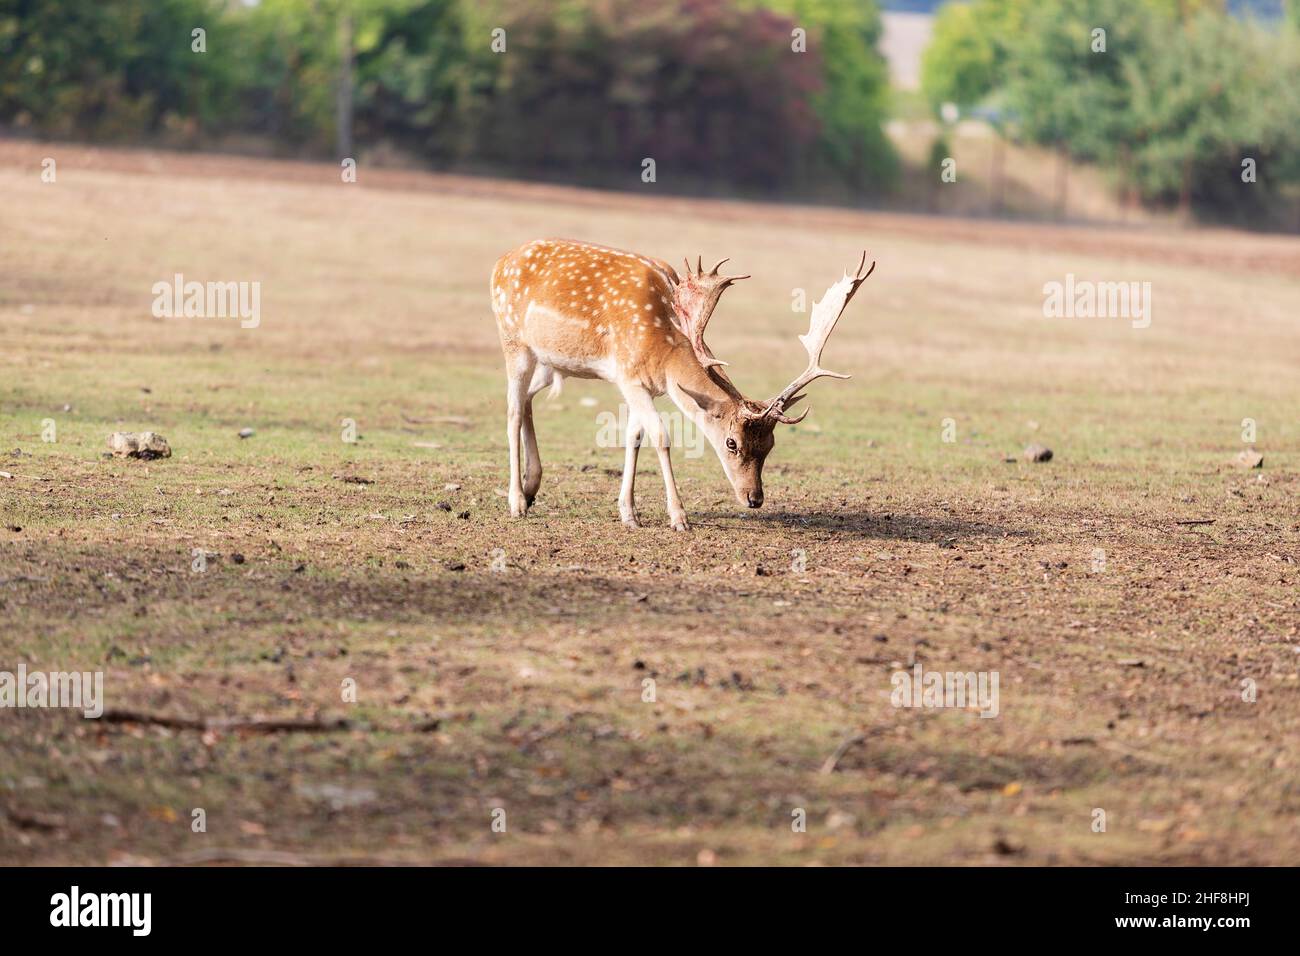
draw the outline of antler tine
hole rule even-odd
[[[798,336],[808,355],[809,361],[804,372],[800,375],[766,406],[762,414],[784,423],[795,424],[807,415],[807,410],[799,418],[791,420],[784,415],[784,409],[802,397],[799,393],[816,379],[823,377],[847,379],[849,375],[830,371],[820,367],[821,357],[826,343],[848,303],[866,278],[872,274],[876,263],[863,275],[862,270],[866,262],[866,251],[852,276],[846,271],[841,279],[832,285],[819,302],[815,303],[810,319],[808,333]]]
[[[783,414],[775,411],[772,416],[775,421],[785,424],[793,425],[801,423],[807,416],[811,409],[811,405],[802,412],[802,413],[795,417],[788,417]]]
[[[725,262],[729,261],[729,257],[725,257],[717,262],[710,271],[709,276],[718,276],[718,270]]]

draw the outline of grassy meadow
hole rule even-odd
[[[671,198],[656,192],[621,194],[362,168],[354,185],[326,166],[0,141],[0,670],[103,670],[106,714],[96,722],[66,710],[0,710],[0,863],[1282,864],[1300,851],[1300,239],[1237,234],[1028,225]],[[807,423],[778,430],[761,511],[738,510],[714,454],[674,460],[692,532],[669,531],[655,456],[640,456],[638,531],[620,524],[616,502],[623,453],[598,442],[598,416],[619,401],[608,383],[568,380],[559,398],[534,403],[545,478],[528,519],[507,517],[503,369],[487,292],[493,261],[523,240],[576,237],[667,258],[724,256],[753,277],[725,294],[708,339],[747,395],[772,395],[804,366],[795,289],[812,301],[866,250],[879,263],[830,340],[825,364],[854,378],[814,384]],[[919,662],[928,670],[999,672],[1000,714],[891,706],[891,675]],[[189,280],[260,282],[261,320],[154,318],[151,287],[179,273]],[[1044,318],[1043,285],[1066,278],[1152,283],[1153,320]],[[104,458],[110,432],[161,432],[174,454],[157,462]],[[1245,419],[1254,420],[1262,469],[1237,468]],[[1029,442],[1050,446],[1051,462],[1023,461]],[[57,159],[57,182],[41,182],[44,156]]]

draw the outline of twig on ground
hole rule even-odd
[[[839,762],[850,748],[866,740],[866,735],[859,733],[853,733],[846,737],[826,760],[820,769],[820,774],[829,775],[835,771]]]
[[[171,715],[120,709],[106,709],[101,718],[108,723],[137,723],[180,729],[208,731],[248,731],[260,733],[291,732],[322,732],[345,731],[353,729],[352,723],[343,718],[261,718],[191,717],[180,715]]]
[[[382,857],[362,856],[310,856],[284,851],[274,850],[214,847],[189,852],[163,862],[165,866],[191,866],[228,863],[244,865],[297,867],[342,866],[380,867],[426,866],[477,866],[483,864],[467,859],[455,859],[428,861],[416,861]]]

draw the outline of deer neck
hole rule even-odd
[[[666,370],[666,391],[673,403],[696,424],[715,447],[720,439],[721,431],[718,425],[718,419],[730,412],[734,412],[739,404],[735,396],[722,387],[688,351],[678,351]]]

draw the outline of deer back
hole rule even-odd
[[[541,361],[571,375],[617,379],[654,373],[674,350],[690,346],[674,322],[672,302],[677,275],[665,262],[619,250],[577,241],[552,239],[532,241],[503,256],[496,265],[491,284],[492,301],[505,349],[524,347],[533,350]]]

